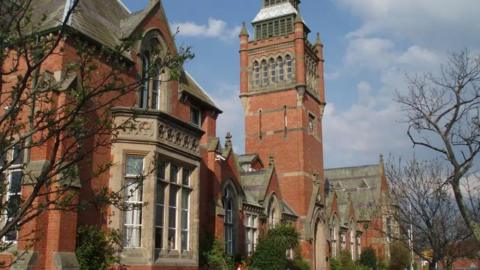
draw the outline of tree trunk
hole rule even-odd
[[[465,222],[472,232],[476,240],[480,242],[480,223],[474,221],[470,211],[469,211],[465,205],[462,192],[461,192],[459,184],[459,180],[455,180],[457,181],[452,181],[451,185],[453,190],[455,199],[457,203],[459,210]]]

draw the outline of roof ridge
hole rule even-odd
[[[132,11],[124,4],[122,0],[117,0],[117,1],[120,5],[121,6],[126,10],[124,11],[126,11],[130,14],[132,14]]]

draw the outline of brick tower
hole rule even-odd
[[[245,24],[240,35],[240,59],[241,67],[240,96],[245,113],[246,153],[259,153],[262,160],[268,160],[273,157],[279,178],[282,195],[299,217],[297,226],[302,236],[302,249],[305,257],[314,262],[314,237],[309,235],[307,225],[311,220],[312,207],[323,204],[323,165],[322,120],[325,103],[324,92],[324,75],[323,47],[318,33],[315,44],[311,44],[308,39],[310,31],[300,15],[300,0],[262,0],[262,7],[252,23],[255,36],[250,40]],[[323,269],[323,267],[316,267],[313,269]]]

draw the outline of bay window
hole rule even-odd
[[[191,184],[191,179],[192,169],[178,165],[170,162],[159,160],[157,170],[156,208],[155,239],[155,249],[178,250],[184,252],[190,249],[189,243],[190,235],[190,200],[192,189]],[[165,232],[167,236],[167,240],[164,244],[163,237]]]

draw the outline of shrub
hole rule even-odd
[[[340,252],[340,257],[341,269],[344,270],[355,270],[356,267],[355,264],[352,259],[350,252],[344,250]]]
[[[366,248],[361,254],[360,259],[359,261],[361,265],[368,267],[372,269],[376,269],[377,267],[377,258],[374,249],[370,248]]]
[[[299,236],[297,231],[292,226],[286,225],[281,225],[276,228],[271,229],[264,235],[260,237],[256,250],[252,257],[251,269],[268,270],[287,269],[289,265],[292,266],[294,262],[289,261],[286,256],[286,250],[296,248],[298,245],[298,240]],[[301,257],[297,257],[296,261],[300,260]],[[299,267],[303,267],[300,262]],[[296,268],[300,270],[305,268]]]
[[[399,241],[394,241],[396,242],[393,242],[390,248],[391,257],[390,260],[389,269],[392,270],[400,269],[404,269],[408,266],[409,266],[411,258],[410,250],[407,248],[405,244]]]
[[[213,270],[227,270],[234,269],[234,264],[233,259],[225,254],[224,247],[224,243],[219,240],[215,239],[211,242],[210,246],[204,254],[204,255],[208,269]]]
[[[341,264],[339,260],[336,258],[331,258],[330,261],[330,269],[333,270],[342,270]]]
[[[76,254],[81,270],[105,270],[114,264],[119,262],[118,252],[121,250],[121,241],[118,232],[114,231],[106,232],[99,228],[91,226],[80,227],[77,235],[78,239],[77,243]]]

